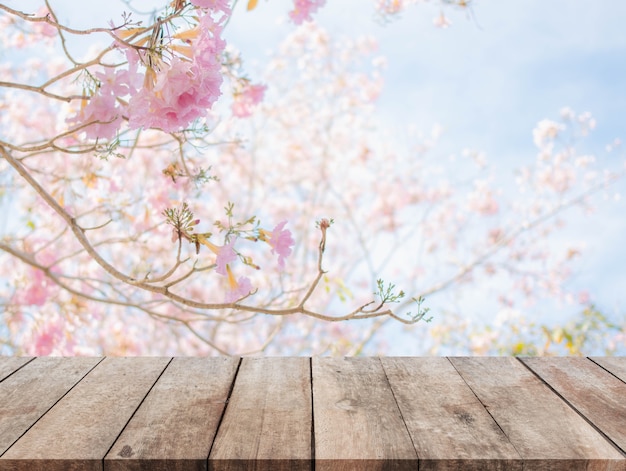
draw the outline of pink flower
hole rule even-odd
[[[585,290],[578,292],[578,302],[583,305],[588,305],[590,302],[591,298],[589,292]]]
[[[217,72],[221,78],[221,67],[222,65],[220,57],[226,46],[226,42],[220,37],[225,19],[225,17],[217,21],[212,16],[207,14],[200,17],[197,29],[199,32],[198,36],[191,42],[194,63],[206,71],[213,73]]]
[[[474,191],[468,195],[468,203],[469,209],[483,215],[493,215],[499,213],[499,206],[492,190],[488,186],[486,181],[474,181]]]
[[[57,28],[46,22],[36,22],[33,27],[34,33],[42,35],[51,38],[57,35]],[[41,17],[47,17],[51,20],[53,20],[52,16],[48,16],[50,12],[47,7],[40,7],[34,16]]]
[[[28,280],[29,284],[27,289],[19,295],[17,302],[24,305],[42,306],[48,299],[51,295],[51,284],[49,280],[45,275],[43,271],[35,269],[30,269],[30,276]]]
[[[216,266],[217,264],[216,272],[224,276],[227,276],[227,265],[237,259],[237,254],[233,248],[235,241],[229,241],[223,246],[217,246],[204,237],[199,237],[198,241],[210,249],[216,256]]]
[[[34,335],[33,342],[30,353],[37,356],[41,356],[50,355],[61,341],[63,338],[63,328],[61,322],[57,321],[46,325],[43,329]]]
[[[231,270],[229,265],[226,265],[226,269],[228,280],[228,287],[225,298],[225,302],[228,303],[234,302],[250,294],[253,290],[251,282],[249,278],[245,277],[240,277],[237,281],[235,278]]]
[[[207,9],[213,11],[221,11],[225,13],[230,14],[231,11],[228,0],[191,0],[192,4],[197,7]]]
[[[449,27],[452,24],[450,20],[445,16],[443,12],[441,12],[439,16],[435,17],[434,21],[433,19],[433,24],[437,27],[444,29]]]
[[[279,254],[278,263],[281,270],[285,268],[285,258],[291,254],[294,243],[291,232],[288,230],[283,229],[287,222],[288,221],[281,221],[271,232],[260,229],[260,238],[268,243],[272,248],[272,253]]]
[[[228,269],[228,264],[234,261],[237,257],[236,253],[233,248],[234,242],[230,242],[225,245],[218,248],[216,255],[216,266],[217,264],[216,273],[226,276]]]
[[[128,70],[116,70],[108,67],[102,72],[96,72],[95,76],[100,80],[100,86],[96,92],[74,117],[69,118],[68,122],[77,125],[93,122],[95,123],[83,129],[87,138],[95,139],[99,138],[110,139],[114,137],[122,124],[122,117],[124,110],[116,98],[129,95],[136,90],[137,75],[136,70],[136,65],[131,64]]]
[[[379,12],[384,15],[390,15],[397,14],[402,11],[404,7],[403,0],[378,0],[376,7]]]
[[[232,106],[232,112],[234,116],[241,118],[250,116],[254,107],[262,101],[267,87],[264,85],[248,85],[240,92],[235,94]]]
[[[174,55],[168,63],[162,62],[158,70],[149,67],[146,73],[147,78],[143,87],[129,101],[129,125],[130,129],[145,128],[157,128],[167,132],[175,132],[185,128],[196,119],[205,116],[221,94],[220,88],[223,81],[220,56],[226,44],[220,37],[223,26],[220,22],[216,22],[208,13],[200,17],[197,33],[189,34],[188,45],[183,58]]]
[[[205,115],[221,93],[219,89],[222,79],[221,75],[217,72],[211,76],[211,71],[204,71],[199,67],[174,57],[169,67],[166,67],[156,75],[156,82],[153,88],[144,86],[129,102],[129,128],[134,129],[141,127],[146,128],[159,128],[166,132],[176,132],[186,127],[194,120]]]
[[[84,128],[86,137],[92,139],[112,139],[116,134],[121,125],[122,119],[120,111],[116,106],[116,101],[113,95],[98,93],[91,97],[89,101],[76,115],[68,120],[75,124],[81,124],[94,123]]]
[[[107,95],[112,95],[116,97],[121,97],[126,96],[140,87],[142,82],[141,77],[137,72],[137,63],[129,63],[129,69],[116,70],[110,67],[106,67],[103,72],[96,72],[95,75],[100,81],[100,93]]]
[[[325,4],[325,0],[294,0],[294,10],[289,12],[289,16],[295,24],[299,25],[306,21],[312,21],[312,14],[316,12],[319,8]]]

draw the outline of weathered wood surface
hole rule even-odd
[[[435,470],[456,469],[473,470],[522,469],[522,459],[501,429],[457,372],[447,358],[434,357],[430,358],[382,358],[382,363],[406,425],[420,460],[419,470]]]
[[[537,377],[514,358],[501,357],[497,358],[451,358],[452,363],[462,377],[501,428],[525,462],[530,462],[539,469],[567,469],[571,470],[606,469],[624,465],[624,454],[615,449],[598,431],[558,396]]]
[[[312,416],[310,374],[310,360],[306,358],[244,358],[242,362],[228,405],[209,457],[210,469],[222,471],[249,469],[273,471],[311,470],[311,442]]]
[[[626,470],[626,358],[316,358],[0,358],[0,470],[330,470],[522,470]]]
[[[0,410],[0,455],[4,452],[40,418],[99,362],[98,358],[38,358],[28,364],[0,383],[0,396],[2,403]],[[41,382],[41,377],[46,377],[45,385]]]
[[[609,372],[626,383],[626,362],[623,357],[592,357],[591,360],[602,367]]]
[[[28,471],[100,470],[105,456],[126,424],[167,364],[170,359],[156,358],[106,358],[46,413],[12,446],[0,458],[0,469]],[[41,382],[40,389],[46,389],[46,382]]]
[[[615,376],[609,375],[599,366],[588,359],[577,357],[565,357],[556,359],[536,358],[527,358],[522,361],[545,381],[579,413],[590,420],[604,435],[621,449],[626,451],[626,384]]]
[[[150,462],[152,469],[161,471],[200,470],[206,469],[206,460],[223,414],[239,361],[233,358],[175,358],[168,366],[130,421],[105,458],[106,471],[131,470],[141,470],[145,462]]]
[[[27,363],[32,360],[32,358],[26,357],[0,357],[0,381],[1,381]]]
[[[389,386],[379,358],[312,358],[312,364],[315,456],[317,470],[351,469],[372,470],[379,469],[382,463],[386,469],[401,470],[413,470],[417,468],[417,455],[392,392]]]

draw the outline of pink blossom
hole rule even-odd
[[[533,132],[533,138],[534,142],[537,147],[541,148],[545,146],[552,141],[557,137],[559,133],[565,129],[564,125],[548,119],[544,119],[538,123]]]
[[[197,7],[207,9],[213,11],[221,11],[225,13],[230,14],[231,10],[228,0],[191,0],[192,4]]]
[[[312,14],[316,12],[319,8],[325,4],[325,0],[294,0],[294,9],[289,12],[289,16],[295,24],[299,25],[306,21],[312,21]]]
[[[386,15],[391,15],[399,13],[404,7],[403,0],[378,0],[377,3],[376,8],[381,14]]]
[[[251,293],[253,289],[252,284],[249,278],[245,277],[240,277],[237,281],[235,278],[231,270],[229,265],[226,265],[226,270],[228,278],[228,289],[225,296],[225,302],[228,303],[234,302]]]
[[[287,222],[288,221],[282,221],[275,227],[273,231],[269,231],[261,230],[261,239],[267,242],[272,248],[272,253],[279,254],[278,263],[281,270],[285,268],[285,258],[291,254],[294,243],[291,232],[288,230],[283,229]]]
[[[228,268],[228,264],[234,261],[237,257],[236,253],[233,248],[234,242],[230,241],[225,245],[218,248],[216,255],[216,266],[217,264],[216,273],[226,276]]]
[[[17,300],[19,304],[39,306],[44,305],[50,296],[51,292],[51,286],[49,280],[41,270],[33,269],[29,271],[31,274],[28,280],[28,288],[18,296]]]
[[[120,70],[109,67],[106,67],[103,72],[96,72],[95,75],[100,81],[100,92],[103,94],[109,94],[118,97],[126,96],[135,91],[141,84],[141,80],[140,76],[137,72],[137,64],[129,63],[129,68]]]
[[[228,264],[235,260],[237,255],[233,247],[234,241],[227,242],[224,246],[218,246],[214,244],[206,238],[198,234],[198,241],[210,249],[216,256],[216,260],[215,262],[217,266],[216,271],[219,274],[226,276],[227,272],[227,264]],[[176,232],[176,237],[178,236]]]
[[[145,128],[156,128],[168,132],[176,132],[186,127],[196,119],[205,115],[221,94],[220,89],[222,82],[220,55],[225,47],[225,41],[219,37],[223,26],[214,20],[209,14],[200,16],[197,37],[190,41],[192,61],[173,56],[169,64],[162,63],[159,70],[149,68],[146,74],[150,74],[145,86],[129,100],[129,125],[130,129]],[[154,84],[149,82],[154,76]]]
[[[234,249],[235,240],[231,240],[223,246],[219,246],[214,244],[202,235],[197,235],[199,243],[206,246],[216,255],[216,260],[215,262],[217,266],[216,271],[219,274],[226,276],[227,272],[227,265],[237,259],[237,254]],[[178,233],[176,233],[176,238],[178,237]]]
[[[471,210],[483,215],[493,215],[498,213],[499,209],[498,203],[494,196],[492,190],[488,187],[486,182],[482,181],[474,181],[474,191],[468,195],[468,205]]]
[[[211,71],[204,71],[200,68],[174,57],[170,66],[157,74],[156,82],[153,88],[144,87],[130,99],[129,106],[130,115],[129,126],[133,130],[140,127],[161,129],[166,132],[176,132],[187,126],[194,120],[205,115],[207,111],[220,95],[221,76],[218,72],[211,75]]]
[[[583,290],[578,293],[578,302],[583,305],[588,305],[590,302],[591,298],[590,294],[587,290]]]
[[[222,66],[220,57],[226,46],[226,42],[220,37],[225,19],[225,17],[217,21],[209,14],[201,16],[197,27],[199,34],[191,43],[193,54],[193,60],[195,64],[205,70],[205,72],[213,74],[216,72],[221,76],[220,71]]]
[[[433,24],[437,27],[444,29],[449,27],[451,25],[451,21],[445,16],[443,12],[441,12],[439,16],[435,17],[434,21],[433,19]]]
[[[33,28],[34,32],[49,38],[56,36],[57,32],[56,28],[50,24],[46,22],[35,22]],[[51,20],[53,20],[52,16],[49,16],[51,11],[46,7],[41,7],[36,14],[37,17],[47,17]]]
[[[50,355],[63,338],[63,334],[64,330],[61,322],[57,321],[46,325],[43,330],[34,335],[34,339],[33,346],[30,353],[37,356],[41,356]]]
[[[234,116],[241,118],[250,116],[254,107],[262,101],[267,87],[264,85],[249,85],[244,88],[244,90],[234,95],[234,101],[232,105],[232,112]]]
[[[83,129],[87,138],[94,139],[101,138],[106,139],[110,139],[114,137],[122,122],[122,117],[116,105],[115,97],[111,95],[104,95],[99,93],[91,97],[86,105],[74,116],[69,119],[70,123],[81,124],[94,123]]]
[[[557,165],[551,165],[545,167],[537,172],[536,179],[538,187],[549,189],[557,193],[564,193],[572,187],[576,180],[576,173],[570,168]]]
[[[108,90],[117,97],[129,95],[128,106],[124,115],[128,116],[129,129],[148,128],[160,129],[166,132],[177,132],[187,127],[196,119],[204,117],[221,94],[220,88],[223,80],[221,73],[221,54],[227,44],[220,37],[224,23],[230,11],[227,2],[220,0],[205,1],[194,3],[221,10],[225,13],[217,22],[208,12],[199,16],[199,24],[194,28],[176,37],[185,44],[172,46],[172,51],[177,52],[166,60],[157,60],[158,64],[150,63],[143,78],[137,71],[139,65],[148,63],[147,59],[135,49],[119,42],[117,46],[125,51],[129,66],[127,71],[120,71],[112,83],[109,77],[99,77],[102,81],[102,93]],[[112,84],[118,84],[115,90]]]
[[[95,76],[100,80],[100,86],[96,92],[74,117],[67,119],[71,124],[79,125],[94,122],[94,124],[86,127],[84,131],[87,138],[95,139],[99,138],[110,139],[114,137],[122,124],[123,109],[117,99],[130,94],[134,89],[133,85],[136,81],[136,68],[131,65],[129,70],[115,70],[111,68],[105,68],[104,72],[96,72]]]

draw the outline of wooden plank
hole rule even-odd
[[[572,406],[600,430],[624,452],[626,448],[626,384],[585,357],[536,357],[521,359],[524,363],[536,373]]]
[[[405,358],[389,357],[381,359],[388,380],[418,455],[420,470],[522,470],[522,458],[458,373],[447,358],[441,357]]]
[[[0,359],[0,382],[24,365],[33,359],[32,357],[12,357],[2,356]]]
[[[209,470],[241,470],[246,469],[279,471],[284,470],[311,470],[311,458],[312,420],[310,378],[310,360],[306,358],[243,358],[231,396],[209,457]]]
[[[377,470],[382,469],[405,470],[416,470],[418,465],[417,455],[390,388],[379,358],[312,358],[312,365],[314,425],[316,470]]]
[[[70,358],[49,357],[35,359],[0,383],[0,456],[65,394],[101,360],[96,358]]]
[[[626,383],[626,357],[591,357],[590,359],[610,372],[621,380]]]
[[[474,357],[470,358],[450,358],[452,363],[498,424],[524,460],[524,465],[537,469],[587,470],[626,469],[624,457],[590,425],[516,359],[509,357],[484,358]]]
[[[105,358],[5,453],[0,459],[0,470],[22,471],[102,470],[103,458],[169,361],[169,358]]]
[[[240,359],[222,357],[218,358],[175,358],[168,366],[112,448],[105,458],[104,467],[107,471],[128,471],[145,469],[145,464],[149,463],[151,471],[206,470],[209,452],[225,407]]]

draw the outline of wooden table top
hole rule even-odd
[[[178,358],[0,357],[0,470],[383,470],[502,470],[626,470],[626,357],[560,358],[468,357],[400,357],[340,358],[320,357]]]

